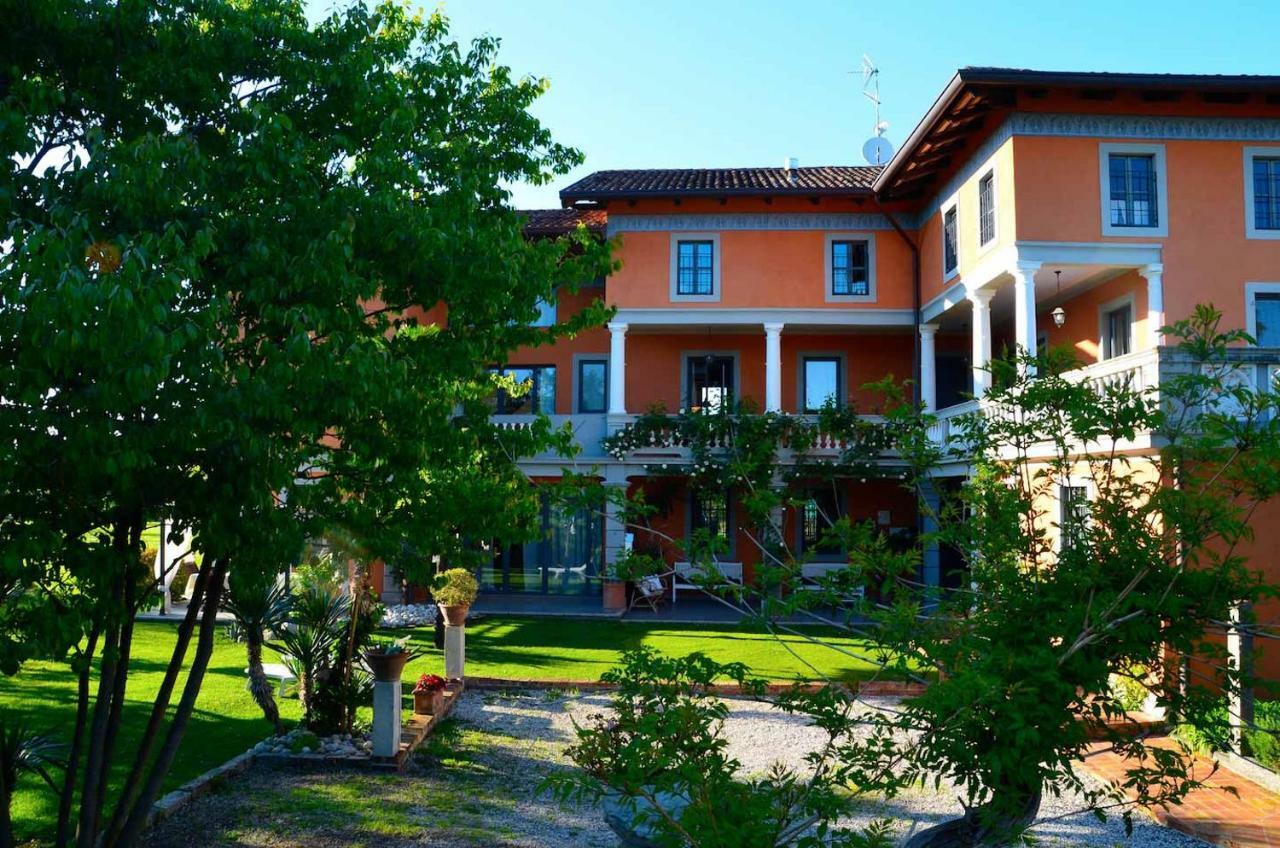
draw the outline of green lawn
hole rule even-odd
[[[772,636],[738,627],[626,623],[613,620],[578,620],[539,618],[505,618],[476,620],[467,630],[467,670],[469,675],[534,680],[595,680],[627,649],[646,644],[666,653],[681,654],[699,650],[720,661],[744,661],[761,677],[771,680],[811,679],[815,675]],[[271,732],[244,686],[244,649],[219,635],[208,673],[167,787],[172,788],[242,752]],[[33,662],[12,678],[0,678],[0,712],[6,722],[24,717],[33,728],[69,736],[75,709],[75,682],[66,664]],[[141,732],[168,659],[177,625],[140,621],[136,630],[125,720],[115,765],[113,786],[128,766],[137,735]],[[14,806],[15,826],[20,839],[50,833],[56,814],[56,799],[31,781],[20,783]],[[870,676],[876,666],[790,636],[787,643],[805,659],[836,679],[853,680]],[[422,654],[409,665],[404,678],[409,681],[421,673],[443,671],[443,655],[433,647],[430,628],[402,632]],[[868,644],[823,633],[824,639],[869,656]],[[288,697],[280,707],[285,718],[295,719],[301,714],[295,697]]]

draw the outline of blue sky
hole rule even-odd
[[[534,111],[560,140],[584,151],[586,166],[546,187],[513,186],[513,203],[522,208],[559,206],[556,192],[576,177],[597,169],[777,165],[792,155],[803,165],[863,163],[861,147],[873,130],[873,107],[862,94],[861,56],[869,53],[881,70],[882,118],[891,124],[885,136],[896,145],[907,136],[958,66],[990,65],[1059,70],[1212,73],[1280,73],[1276,34],[1280,29],[1280,3],[1092,1],[1016,2],[775,2],[703,0],[592,0],[449,0],[441,5],[459,41],[490,32],[504,40],[499,60],[518,72],[548,78],[552,87]],[[331,8],[334,0],[310,0],[313,12]]]

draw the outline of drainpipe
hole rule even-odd
[[[921,350],[920,327],[922,322],[921,311],[922,306],[920,257],[918,247],[891,213],[883,207],[879,195],[875,194],[874,201],[880,213],[884,215],[898,235],[910,250],[912,258],[913,328],[914,335],[913,344],[913,396],[918,409],[922,403],[921,386]]]

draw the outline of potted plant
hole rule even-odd
[[[440,715],[443,709],[443,697],[447,682],[441,676],[433,674],[425,674],[420,676],[413,690],[414,708],[414,713],[420,715]]]
[[[474,576],[467,569],[455,568],[445,571],[437,577],[433,587],[433,595],[446,623],[453,626],[462,626],[465,622],[469,608],[478,594],[478,584]]]
[[[404,667],[413,655],[406,647],[404,638],[393,642],[387,641],[374,641],[363,653],[363,658],[378,682],[394,682],[400,680]]]

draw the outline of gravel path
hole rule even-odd
[[[197,802],[150,834],[150,846],[262,846],[266,848],[331,848],[361,844],[406,848],[413,845],[440,848],[557,848],[564,846],[615,848],[619,843],[593,808],[563,807],[536,792],[540,782],[551,771],[568,767],[562,749],[573,740],[573,722],[607,709],[607,695],[564,695],[545,692],[469,693],[460,702],[447,732],[434,736],[405,774],[389,775],[358,771],[302,773],[256,767],[221,790]],[[748,773],[762,772],[777,759],[802,768],[804,754],[821,743],[822,735],[799,719],[753,701],[729,700],[730,717],[725,726],[731,753]],[[1119,818],[1101,822],[1082,812],[1079,797],[1045,798],[1042,819],[1073,814],[1035,829],[1042,845],[1132,846],[1140,848],[1201,848],[1205,844],[1135,815],[1133,837],[1126,838]],[[904,834],[960,813],[955,795],[919,789],[888,801],[868,801],[851,823],[858,824],[886,817],[902,822],[898,831]]]

